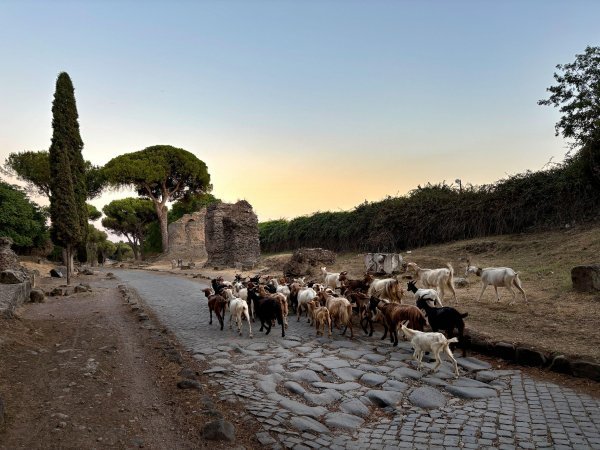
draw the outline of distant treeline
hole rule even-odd
[[[584,148],[561,164],[546,170],[515,175],[490,185],[464,187],[461,191],[444,183],[419,187],[403,197],[389,197],[381,201],[361,204],[351,211],[341,212],[322,212],[289,220],[275,220],[259,224],[261,250],[268,253],[286,251],[302,247],[321,247],[337,251],[399,251],[426,245],[490,235],[515,233],[533,229],[545,229],[563,226],[568,223],[600,220],[600,142]]]

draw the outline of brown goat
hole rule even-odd
[[[331,329],[331,317],[329,311],[326,307],[319,307],[314,310],[314,322],[316,330],[316,334],[318,337],[320,333],[323,337],[324,335],[325,326],[327,326],[328,333],[328,337],[332,338],[331,337],[332,334]]]
[[[342,336],[346,331],[349,326],[351,334],[350,339],[354,337],[353,333],[352,318],[352,306],[347,298],[341,297],[327,296],[326,305],[325,305],[329,311],[331,318],[331,323],[330,328],[332,331],[334,323],[337,327],[345,326]]]
[[[214,294],[213,290],[209,288],[206,288],[201,291],[203,291],[208,300],[208,306],[209,310],[210,318],[209,324],[212,324],[212,315],[213,310],[220,324],[221,331],[223,330],[224,322],[223,318],[225,309],[227,302],[225,298],[218,294]]]
[[[355,291],[346,291],[345,296],[350,302],[352,304],[356,306],[352,309],[357,312],[359,319],[359,323],[364,332],[370,336],[372,336],[374,329],[369,309],[370,303],[370,298],[365,294],[361,292]],[[367,329],[367,325],[371,326],[370,327],[370,334]]]
[[[315,317],[314,316],[315,310],[319,308],[321,306],[318,300],[317,299],[313,299],[312,301],[306,303],[308,312],[307,310],[308,322],[310,324],[314,324]]]
[[[381,339],[385,339],[389,328],[390,336],[390,340],[394,346],[398,346],[398,329],[403,321],[407,321],[411,328],[419,331],[423,331],[426,321],[424,315],[416,306],[408,305],[402,305],[395,303],[387,303],[371,296],[370,303],[370,308],[372,311],[375,307],[376,312],[374,316],[373,320],[382,322],[384,329],[384,333]]]
[[[341,284],[341,293],[343,294],[349,291],[359,291],[365,293],[368,291],[370,285],[374,278],[371,274],[365,273],[364,278],[359,280],[355,279],[349,279],[346,273],[340,273],[339,280]]]

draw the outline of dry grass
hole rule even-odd
[[[487,288],[481,302],[477,302],[481,284],[478,278],[471,274],[468,288],[457,289],[458,306],[449,304],[449,298],[445,304],[469,313],[467,327],[496,340],[534,347],[551,353],[583,358],[600,362],[600,293],[592,294],[577,293],[571,288],[570,271],[574,265],[600,262],[600,226],[586,228],[574,228],[550,232],[489,237],[420,248],[403,255],[404,259],[429,268],[443,267],[449,261],[455,269],[455,276],[464,276],[467,253],[471,257],[471,261],[480,267],[497,266],[508,266],[518,271],[529,300],[527,305],[519,294],[514,304],[509,307],[510,293],[503,288],[499,289],[501,301],[497,303],[492,286]],[[364,254],[340,254],[335,265],[327,268],[332,271],[349,270],[351,277],[359,278],[364,271]],[[408,303],[413,302],[409,293]]]

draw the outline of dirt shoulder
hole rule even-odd
[[[208,385],[201,374],[204,367],[182,351],[168,333],[150,319],[142,322],[124,301],[115,281],[100,281],[93,285],[93,292],[76,294],[66,297],[50,297],[44,304],[30,304],[21,309],[17,319],[0,321],[0,396],[5,408],[4,423],[0,425],[0,449],[29,448],[182,448],[230,448],[242,445],[252,448],[253,427],[236,428],[237,438],[235,444],[203,440],[200,431],[205,423],[222,416],[236,425],[241,421],[235,405],[219,404],[214,386]],[[176,384],[183,379],[179,372],[186,367],[199,380],[201,389],[179,389]],[[46,285],[58,282],[50,279],[41,279]],[[90,282],[89,276],[77,282]]]

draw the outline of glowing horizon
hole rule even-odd
[[[556,64],[569,63],[589,45],[599,45],[595,18],[600,15],[600,4],[578,1],[568,3],[547,1],[486,3],[468,1],[415,3],[398,1],[352,2],[151,2],[141,11],[136,2],[105,3],[24,1],[0,3],[0,48],[5,56],[5,67],[0,76],[3,101],[0,105],[0,161],[11,152],[48,149],[51,135],[51,105],[57,73],[68,71],[75,87],[85,158],[100,166],[117,155],[164,143],[191,151],[207,164],[216,197],[231,203],[243,198],[251,203],[261,222],[283,218],[290,219],[320,211],[350,210],[361,203],[404,194],[426,182],[452,184],[457,177],[465,184],[489,184],[515,173],[540,169],[551,160],[562,161],[567,143],[553,135],[559,112],[536,104],[552,83]],[[98,207],[132,192],[107,192],[91,203]]]

